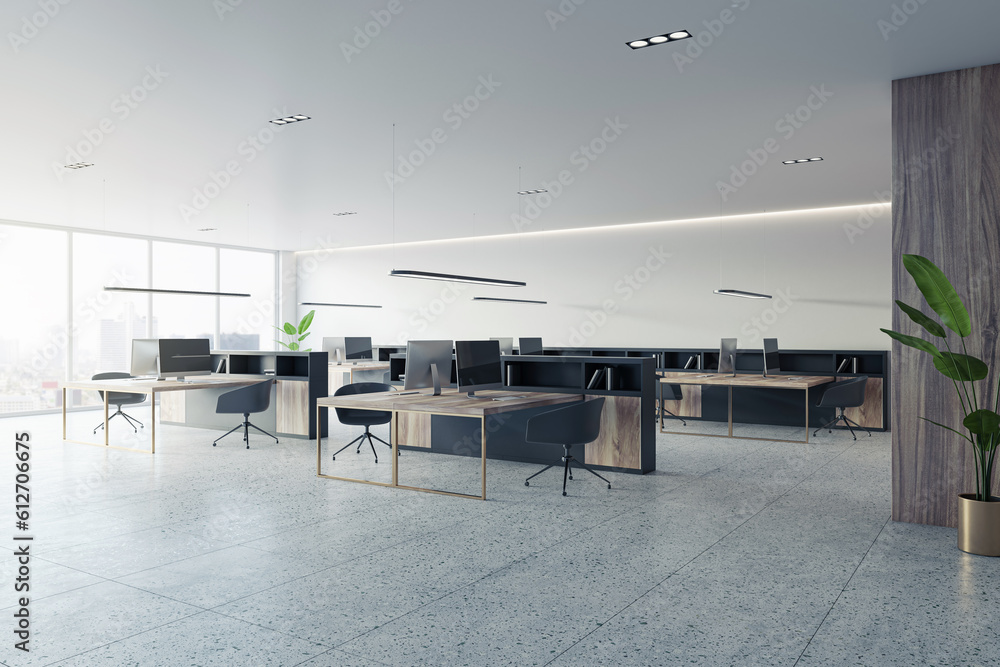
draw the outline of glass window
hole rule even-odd
[[[152,288],[179,290],[216,291],[216,250],[212,247],[178,243],[153,242],[152,255]],[[216,318],[219,297],[191,295],[173,295],[153,294],[152,309],[155,326],[151,337],[164,338],[209,338],[211,347],[216,349],[215,340]]]
[[[275,253],[226,249],[220,249],[220,290],[224,292],[251,293],[251,298],[223,297],[219,298],[220,316],[220,340],[219,349],[236,350],[271,350],[276,347],[275,340],[277,333],[274,329],[276,296],[275,281]]]
[[[0,292],[0,311],[4,316],[4,326],[0,334],[0,413],[24,412],[59,407],[62,392],[56,386],[65,376],[68,340],[67,329],[68,287],[67,266],[67,232],[0,224],[0,283],[5,287]]]

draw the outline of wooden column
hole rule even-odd
[[[924,302],[901,262],[902,253],[921,254],[936,263],[952,281],[970,311],[974,334],[966,340],[970,353],[981,358],[990,366],[994,383],[1000,370],[1000,355],[997,348],[1000,319],[1000,77],[1000,64],[894,81],[892,88],[893,112],[893,297],[918,308]],[[918,418],[922,416],[961,429],[961,410],[953,384],[935,370],[927,355],[895,343],[892,349],[892,434],[893,520],[954,527],[957,522],[957,493],[976,491],[972,449],[963,439]],[[919,336],[920,329],[896,309],[893,316],[893,329]],[[993,390],[979,382],[983,391],[992,398]],[[961,339],[952,334],[952,346]]]

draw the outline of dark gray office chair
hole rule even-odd
[[[336,455],[358,442],[357,453],[359,453],[362,445],[366,438],[370,445],[377,464],[378,461],[377,453],[372,440],[374,438],[391,449],[391,445],[369,431],[371,426],[389,423],[392,419],[392,412],[350,408],[336,407],[337,418],[343,425],[364,426],[365,432],[333,454],[332,460],[336,461]],[[360,382],[345,385],[336,390],[335,396],[392,391],[394,387],[388,384],[373,382]]]
[[[142,403],[146,398],[145,394],[140,393],[118,392],[112,391],[108,393],[108,404],[117,406],[117,410],[108,419],[108,423],[113,418],[120,415],[125,418],[137,434],[136,423],[139,427],[144,428],[143,424],[136,419],[122,412],[122,406],[126,405]],[[103,372],[92,375],[92,380],[116,379],[132,378],[133,376],[125,372]],[[92,433],[96,434],[97,430],[104,428],[104,420],[95,428]],[[104,391],[99,391],[102,403],[104,399]]]
[[[562,459],[564,463],[563,497],[567,495],[566,488],[567,477],[572,480],[571,461],[607,483],[610,490],[611,482],[572,456],[571,449],[574,445],[584,445],[597,439],[600,433],[601,419],[605,398],[601,397],[593,400],[587,400],[551,410],[532,417],[527,421],[525,438],[527,442],[537,444],[561,444],[565,450]],[[529,480],[557,465],[552,463],[526,479],[525,486],[529,486]]]
[[[831,383],[816,403],[816,407],[832,407],[840,410],[835,419],[814,431],[814,437],[821,429],[827,429],[832,433],[832,426],[843,420],[850,431],[855,441],[857,438],[851,425],[864,428],[871,437],[871,430],[844,416],[844,408],[858,407],[864,404],[867,377],[863,376],[844,381]]]
[[[661,384],[661,400],[673,400],[680,401],[683,397],[681,385],[677,384]],[[682,422],[682,424],[686,426],[686,421],[681,417],[664,408],[661,401],[660,409],[667,415]]]
[[[278,441],[277,437],[263,430],[249,421],[249,414],[266,411],[269,406],[272,380],[267,380],[226,392],[218,397],[216,410],[216,414],[243,414],[243,422],[215,440],[213,445],[238,429],[243,428],[244,432],[243,440],[247,443],[245,448],[249,449],[249,441],[248,436],[250,427]]]

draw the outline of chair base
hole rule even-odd
[[[140,428],[144,428],[144,425],[138,420],[121,411],[121,406],[117,406],[117,411],[108,418],[109,424],[112,419],[117,416],[121,416],[125,418],[133,428],[137,434],[136,424]],[[96,434],[98,430],[104,428],[104,421],[102,421],[98,426],[94,428],[93,433]]]
[[[336,455],[349,448],[357,442],[358,445],[356,453],[359,453],[366,437],[372,450],[375,459],[375,463],[378,463],[377,452],[373,443],[373,439],[378,441],[391,449],[391,444],[385,441],[378,436],[370,432],[370,427],[365,425],[365,432],[351,441],[332,455],[332,460],[336,461]],[[397,450],[397,456],[400,454]]]
[[[583,469],[607,483],[607,488],[611,489],[611,482],[572,456],[571,451],[572,445],[563,445],[564,449],[564,456],[561,458],[564,463],[564,474],[562,495],[567,496],[566,486],[567,478],[572,481],[571,462],[575,463],[578,467]],[[556,466],[558,464],[551,464],[530,476],[525,481],[525,486],[530,486],[529,480]]]
[[[664,414],[674,419],[680,420],[685,427],[687,422],[681,417],[664,408],[661,408]]]
[[[231,429],[226,433],[218,438],[212,443],[214,448],[220,440],[241,428],[244,430],[243,439],[246,443],[246,449],[249,449],[249,428],[253,428],[261,433],[274,439],[277,444],[279,441],[277,437],[249,422],[249,413],[244,413],[244,422]]]
[[[856,427],[865,429],[870,437],[871,433],[870,429],[862,426],[856,422],[846,417],[842,408],[834,420],[816,429],[813,434],[814,438],[820,430],[827,429],[832,433],[832,427],[841,421],[846,425],[851,433],[855,442],[857,438],[852,425]]]

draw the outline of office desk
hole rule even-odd
[[[579,401],[583,396],[579,394],[561,394],[530,392],[490,391],[480,392],[484,398],[470,398],[454,389],[445,389],[440,396],[431,396],[425,393],[385,392],[326,397],[317,400],[317,423],[321,423],[321,410],[335,407],[388,411],[392,412],[392,454],[391,483],[321,474],[321,438],[317,437],[316,475],[324,478],[435,493],[452,496],[486,500],[486,418],[500,413],[569,403]],[[481,439],[481,492],[480,496],[419,487],[400,485],[398,481],[398,456],[397,417],[398,413],[416,413],[479,418]],[[484,397],[514,396],[523,397],[510,400],[494,401]]]
[[[67,439],[67,389],[79,389],[104,391],[104,442],[102,446],[128,451],[155,453],[156,394],[161,392],[182,391],[196,389],[238,387],[257,383],[264,379],[213,379],[187,381],[169,380],[165,381],[130,379],[88,380],[61,382],[60,386],[62,390],[62,419],[63,441],[102,447],[101,443]],[[109,444],[108,413],[108,391],[146,394],[150,396],[151,404],[151,450],[113,446]]]
[[[328,365],[329,379],[328,392],[331,396],[337,389],[347,384],[352,384],[358,381],[372,381],[383,382],[381,374],[376,378],[368,378],[362,377],[355,380],[355,373],[363,376],[367,373],[380,371],[384,372],[390,370],[390,363],[386,361],[360,361],[356,363],[346,362],[339,364],[331,361]]]
[[[695,435],[784,442],[809,443],[809,388],[835,381],[835,377],[825,376],[800,376],[778,375],[765,378],[760,375],[745,374],[741,375],[712,374],[680,372],[661,372],[659,381],[661,390],[658,395],[659,405],[660,432],[687,435]],[[797,389],[804,391],[805,439],[801,441],[733,435],[733,387]],[[698,385],[703,386],[728,386],[728,436],[664,430],[664,413],[662,409],[662,384]]]

